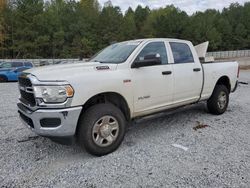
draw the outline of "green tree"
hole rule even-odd
[[[150,14],[150,10],[149,7],[142,8],[141,4],[140,6],[139,4],[135,10],[134,17],[137,30],[137,33],[136,38],[139,38],[144,37],[144,33],[143,35],[142,30],[147,19]]]
[[[220,33],[221,37],[221,42],[219,46],[217,47],[221,50],[233,49],[232,38],[233,37],[232,32],[232,27],[227,19],[226,19],[221,16],[220,15],[221,19],[220,17],[217,21],[215,21],[216,28],[219,33]]]
[[[244,43],[246,44],[244,48],[246,49],[250,49],[250,2],[246,2],[244,5],[243,9],[242,24],[244,24],[245,28],[247,33],[246,32],[247,37],[245,39]],[[241,45],[239,48],[243,49],[242,48]]]
[[[210,42],[209,50],[223,50],[246,49],[250,49],[250,2],[247,2],[243,5],[236,3],[231,4],[228,8],[224,8],[221,12],[209,9],[203,12],[197,12],[190,16],[184,12],[172,5],[157,9],[150,10],[148,7],[137,6],[134,11],[130,7],[123,16],[119,7],[113,6],[110,0],[101,8],[97,0],[52,0],[48,1],[40,0],[0,0],[0,56],[4,58],[78,58],[89,57],[105,46],[115,41],[127,40],[148,37],[162,37],[181,38],[189,40],[196,44],[209,40]]]
[[[108,6],[103,8],[99,18],[99,35],[102,36],[101,40],[104,46],[105,46],[113,42],[116,42],[121,40],[122,38],[122,32],[121,27],[122,29],[122,24],[123,16],[119,7]]]
[[[2,52],[2,56],[3,56],[4,50],[4,41],[6,37],[5,32],[5,23],[4,16],[4,12],[6,8],[6,1],[2,0],[0,2],[0,52]]]
[[[212,50],[216,50],[220,46],[222,41],[220,32],[217,30],[216,25],[216,21],[220,18],[220,14],[218,11],[209,9],[211,10],[207,10],[204,12],[198,12],[191,16],[189,24],[188,23],[186,34],[188,39],[194,42],[194,44],[197,44],[205,41],[209,41],[210,42],[209,49]]]
[[[130,40],[135,38],[137,31],[135,22],[134,13],[134,12],[131,7],[129,7],[125,14],[125,16],[124,16],[121,30],[123,35],[122,38],[122,40]]]
[[[151,35],[155,37],[161,37],[178,38],[182,38],[184,34],[185,28],[187,26],[188,16],[185,12],[181,11],[173,6],[173,5],[169,6],[165,7],[167,8],[162,8],[152,12],[149,17],[148,22],[149,22],[147,27],[152,28],[154,32],[151,32]]]
[[[235,49],[238,49],[246,47],[248,45],[247,42],[247,31],[245,27],[242,23],[241,23],[237,24],[237,25],[234,31],[233,41]]]
[[[17,0],[16,3],[16,9],[13,10],[11,16],[11,31],[12,45],[11,49],[13,52],[13,58],[27,58],[36,57],[36,47],[34,46],[37,36],[38,38],[38,33],[34,25],[36,23],[37,15],[42,14],[43,12],[43,1],[41,0]]]

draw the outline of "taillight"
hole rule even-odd
[[[239,65],[238,67],[237,78],[239,78],[240,69]]]

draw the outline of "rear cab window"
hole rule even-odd
[[[170,46],[173,54],[174,59],[174,63],[176,64],[183,63],[194,63],[194,60],[193,55],[189,46],[185,43],[174,42],[170,42]]]

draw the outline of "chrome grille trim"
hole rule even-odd
[[[20,94],[21,94],[20,101],[22,101],[22,102],[30,107],[32,107],[36,106],[36,102],[34,94],[31,80],[27,77],[28,76],[24,74],[25,75],[21,74],[23,75],[20,75],[18,79]]]

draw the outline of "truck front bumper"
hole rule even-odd
[[[34,132],[39,135],[49,137],[69,137],[74,135],[75,133],[78,121],[82,108],[83,107],[78,107],[59,109],[39,109],[35,111],[32,111],[25,106],[21,103],[17,104],[20,117],[20,118],[24,124]]]

